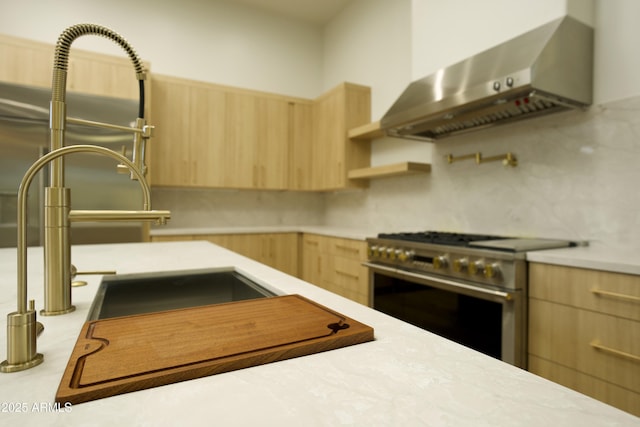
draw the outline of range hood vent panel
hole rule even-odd
[[[381,120],[381,127],[389,136],[431,141],[447,136],[576,108],[585,108],[592,103],[593,28],[567,16],[535,29],[502,44],[411,83]]]

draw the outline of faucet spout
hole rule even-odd
[[[70,222],[84,222],[139,221],[149,221],[154,222],[159,225],[164,225],[171,217],[171,212],[167,210],[70,210],[69,217]]]

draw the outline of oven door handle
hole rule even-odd
[[[444,279],[421,273],[420,274],[398,269],[367,262],[363,262],[362,265],[382,273],[386,273],[391,275],[409,280],[415,283],[431,286],[446,290],[454,290],[458,292],[472,296],[478,296],[484,299],[500,302],[505,301],[512,301],[515,296],[513,293],[490,289]]]

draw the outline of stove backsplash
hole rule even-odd
[[[445,140],[432,146],[432,174],[373,180],[368,191],[327,195],[325,220],[327,224],[369,227],[383,231],[409,231],[434,230],[579,240],[619,247],[640,248],[640,107],[640,96],[592,107],[588,112],[572,112]],[[520,161],[516,168],[504,167],[499,162],[476,165],[472,160],[447,164],[446,154],[463,155],[478,151],[486,157],[512,151]]]

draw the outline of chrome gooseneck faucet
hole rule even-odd
[[[70,223],[76,221],[154,221],[163,225],[172,216],[169,211],[151,210],[150,191],[146,181],[145,150],[146,142],[151,136],[152,127],[145,124],[144,113],[144,69],[135,52],[121,36],[107,28],[92,24],[80,24],[68,28],[59,37],[55,52],[50,113],[51,142],[50,152],[36,161],[24,175],[18,191],[18,238],[17,243],[18,263],[17,311],[7,314],[7,359],[0,364],[0,372],[14,372],[30,368],[43,362],[43,355],[37,352],[36,338],[43,329],[42,324],[36,321],[35,300],[30,300],[27,307],[27,194],[31,181],[37,172],[50,163],[50,186],[45,189],[44,224],[44,262],[45,274],[43,315],[56,315],[68,313],[76,309],[71,302]],[[67,118],[65,101],[67,68],[70,45],[78,36],[92,34],[104,36],[118,43],[132,59],[140,87],[140,109],[134,127],[129,128],[110,124]],[[138,211],[125,210],[75,211],[70,209],[70,189],[64,186],[64,156],[80,152],[91,153],[109,157],[119,161],[118,170],[130,173],[131,178],[139,181],[143,194],[143,209]],[[80,123],[85,125],[120,129],[134,133],[132,162],[124,155],[100,146],[88,145],[64,146],[65,126],[67,122]]]

